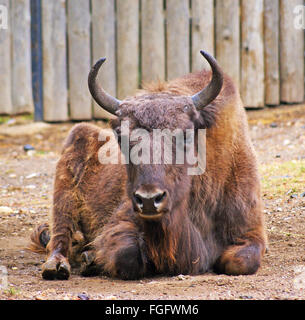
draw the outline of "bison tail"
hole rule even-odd
[[[27,249],[33,252],[43,254],[47,253],[47,251],[46,247],[50,239],[50,234],[49,225],[46,223],[44,223],[35,228],[30,237],[31,241]]]

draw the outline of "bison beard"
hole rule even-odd
[[[30,249],[37,252],[47,252],[47,259],[42,268],[42,274],[44,279],[67,279],[70,274],[70,264],[79,265],[81,273],[86,276],[103,274],[124,279],[134,279],[157,274],[171,275],[180,274],[201,274],[212,269],[217,272],[231,275],[252,274],[257,271],[266,248],[266,238],[261,205],[260,186],[255,156],[249,137],[245,112],[238,93],[231,79],[223,73],[215,60],[205,52],[201,52],[211,65],[213,73],[204,71],[190,74],[170,82],[148,86],[136,96],[120,101],[107,94],[97,83],[96,76],[105,59],[99,60],[89,74],[89,89],[95,100],[104,108],[119,117],[111,122],[112,129],[120,134],[120,122],[128,120],[132,128],[159,129],[207,129],[206,140],[206,171],[201,176],[190,176],[186,174],[187,165],[137,165],[130,164],[104,165],[98,161],[98,151],[106,142],[99,141],[99,127],[84,123],[75,125],[66,140],[56,170],[51,227],[45,224],[36,228],[31,237],[32,243]],[[155,212],[145,212],[145,204],[154,208]],[[152,200],[158,198],[158,208]]]

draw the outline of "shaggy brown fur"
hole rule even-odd
[[[74,242],[80,244],[83,262],[81,272],[85,275],[100,273],[124,279],[134,279],[155,274],[201,274],[212,268],[217,272],[234,275],[255,273],[260,265],[266,246],[266,238],[263,221],[259,179],[256,160],[249,136],[245,112],[238,93],[231,79],[225,75],[222,91],[214,101],[200,111],[195,109],[189,96],[199,91],[209,83],[211,72],[197,72],[170,82],[147,86],[135,96],[124,100],[120,107],[121,113],[110,125],[119,133],[121,120],[129,120],[131,128],[158,129],[192,128],[197,129],[207,128],[206,172],[199,176],[190,176],[186,174],[187,165],[102,165],[98,160],[98,151],[104,143],[98,140],[100,129],[96,126],[84,123],[78,124],[72,129],[64,145],[63,152],[56,169],[53,210],[50,232],[50,240],[45,249],[48,255],[47,261],[43,267],[43,277],[49,279],[67,279],[71,270],[67,259],[72,260],[73,234],[81,232],[84,238]],[[139,215],[134,204],[134,191],[148,186],[166,191],[167,210],[158,220],[145,220]],[[32,237],[34,251],[40,251],[44,244],[41,234],[47,232],[45,226],[35,231]],[[190,112],[184,112],[187,104]]]

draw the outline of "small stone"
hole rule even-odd
[[[284,210],[280,207],[279,207],[277,208],[276,209],[277,212],[282,212]]]
[[[281,155],[280,154],[276,154],[275,158],[276,157],[277,158],[281,158]]]
[[[5,214],[9,214],[13,213],[13,209],[9,208],[11,207],[4,206],[0,206],[0,215],[3,214],[3,215]]]
[[[27,150],[27,155],[30,157],[34,156],[36,153],[36,151],[34,150],[29,150],[28,152]]]
[[[253,299],[253,296],[247,295],[243,295],[239,297],[240,299],[245,300],[249,299]]]
[[[28,185],[24,188],[31,189],[36,189],[36,186],[34,185]]]
[[[300,197],[305,197],[305,192],[301,194]]]
[[[272,128],[277,128],[279,126],[275,123],[271,123],[270,126]]]
[[[35,150],[35,148],[29,144],[26,144],[26,146],[25,144],[23,148],[25,152],[27,152],[31,150]]]
[[[183,275],[181,274],[177,276],[177,279],[181,281],[185,280],[187,278]]]
[[[10,119],[5,123],[9,126],[17,124],[16,123],[16,119],[12,118]]]
[[[77,296],[79,300],[89,300],[90,299],[88,295],[85,293],[79,293],[81,294],[77,294],[79,295]]]
[[[29,179],[31,179],[36,177],[40,175],[37,173],[33,173],[28,175],[24,178]]]

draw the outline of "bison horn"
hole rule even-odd
[[[221,90],[223,85],[223,72],[215,59],[205,51],[201,50],[200,52],[205,58],[208,62],[212,69],[213,74],[211,82],[204,89],[192,96],[192,100],[197,109],[201,109],[203,108],[210,103],[217,97]]]
[[[97,81],[97,78],[98,72],[103,63],[105,62],[106,58],[100,58],[91,69],[90,72],[88,76],[88,84],[90,92],[95,101],[104,109],[112,114],[116,115],[115,113],[119,108],[120,103],[121,105],[121,101],[113,97],[103,90],[100,86]]]

